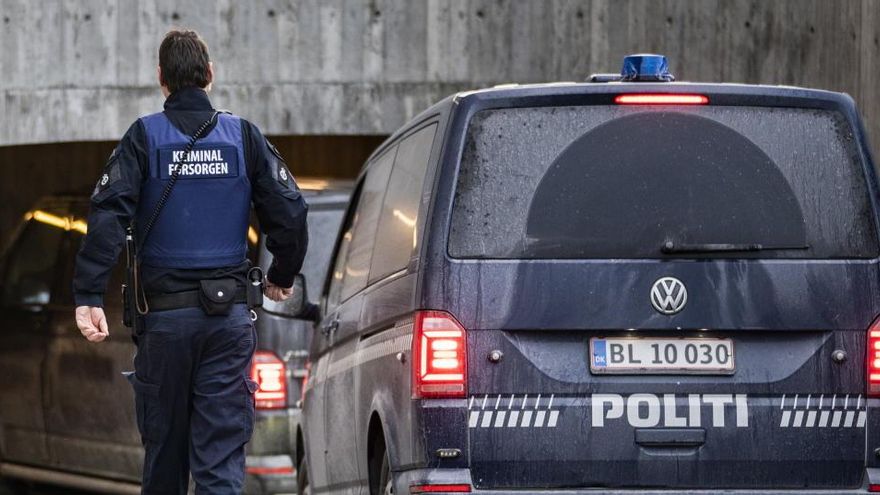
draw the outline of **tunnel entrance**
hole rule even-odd
[[[53,194],[89,194],[116,142],[111,141],[38,144],[0,147],[0,234],[3,244],[22,217],[40,197]],[[369,154],[385,140],[386,136],[358,135],[354,136],[334,135],[286,136],[269,136],[270,141],[276,146],[297,178],[354,179]]]

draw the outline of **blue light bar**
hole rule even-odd
[[[638,82],[670,82],[674,80],[674,76],[669,71],[666,57],[662,55],[652,54],[636,54],[629,55],[624,58],[621,74],[621,81]]]

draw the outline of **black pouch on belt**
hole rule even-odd
[[[235,302],[236,291],[238,283],[235,278],[223,278],[225,279],[207,280],[200,281],[200,286],[199,301],[202,309],[208,315],[229,315]]]

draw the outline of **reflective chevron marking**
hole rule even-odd
[[[835,428],[864,428],[866,421],[866,410],[862,407],[868,405],[862,400],[862,396],[852,397],[848,394],[843,396],[840,401],[835,393],[830,399],[830,408],[827,407],[829,401],[825,401],[824,395],[819,396],[818,402],[812,399],[812,395],[808,395],[805,401],[798,401],[799,396],[795,395],[791,403],[786,403],[786,395],[782,396],[780,408],[781,410],[780,427],[785,428],[811,428],[815,427],[824,428],[828,427]]]
[[[528,395],[518,396],[514,394],[508,397],[496,396],[494,402],[488,394],[480,398],[472,396],[468,402],[468,428],[556,428],[561,413],[558,408],[554,409],[553,404],[556,395],[551,395],[549,399],[543,398],[540,394],[531,402]]]

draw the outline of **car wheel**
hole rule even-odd
[[[387,451],[384,451],[383,460],[380,472],[380,482],[379,486],[381,491],[379,492],[383,495],[393,495],[394,491],[393,486],[389,460]]]
[[[297,485],[298,489],[297,491],[298,495],[311,495],[312,491],[310,486],[308,474],[308,468],[307,463],[304,456],[297,469]]]

